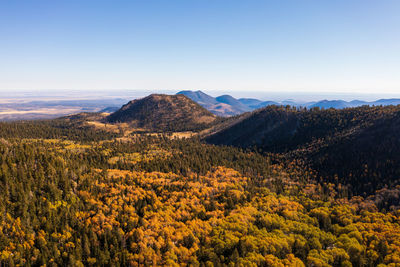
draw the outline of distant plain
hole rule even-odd
[[[18,91],[8,92],[7,95],[0,95],[0,121],[43,119],[49,119],[84,112],[102,112],[111,113],[123,105],[131,100],[143,97],[151,93],[174,94],[181,90],[158,89],[160,90],[108,90],[92,91],[88,90],[84,91],[80,90],[49,90],[25,91]],[[312,102],[316,102],[324,100],[337,100],[350,101],[354,100],[371,101],[375,101],[379,99],[400,98],[400,94],[380,95],[356,93],[341,93],[331,94],[311,92],[257,92],[249,90],[240,92],[229,92],[234,98],[255,98],[264,101],[272,101],[280,103],[295,102],[299,105]],[[208,90],[204,92],[212,96],[223,95],[225,92],[221,90]]]

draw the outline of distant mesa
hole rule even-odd
[[[123,106],[118,110],[107,117],[106,121],[110,123],[129,123],[136,127],[143,128],[154,131],[192,131],[201,130],[210,126],[218,117],[212,113],[184,95],[173,95],[153,94],[144,98],[133,100]]]

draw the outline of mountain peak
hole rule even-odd
[[[123,106],[117,111],[107,117],[107,121],[112,123],[119,122],[129,123],[136,127],[144,128],[149,130],[162,131],[178,131],[201,130],[216,120],[216,116],[193,101],[184,95],[175,95],[153,94],[143,98],[132,100]]]

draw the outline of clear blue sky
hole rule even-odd
[[[0,91],[2,95],[14,90],[55,89],[80,89],[84,90],[123,89],[171,90],[192,89],[231,91],[294,91],[392,93],[400,92],[400,0],[277,0],[273,1],[195,0],[126,1],[78,0],[29,0],[23,1],[5,0],[0,2]]]

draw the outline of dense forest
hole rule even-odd
[[[400,211],[398,207],[399,189],[395,187],[383,189],[367,196],[351,196],[346,186],[318,179],[318,173],[298,160],[291,160],[281,154],[263,154],[254,150],[206,144],[195,137],[190,139],[177,139],[168,134],[133,135],[129,138],[120,138],[119,134],[74,125],[64,120],[0,123],[0,261],[3,266],[221,266],[398,266],[400,262]]]
[[[382,189],[400,184],[400,128],[400,106],[364,106],[356,108],[337,109],[301,108],[286,106],[271,106],[239,117],[222,127],[206,138],[209,143],[223,145],[231,145],[244,148],[252,148],[263,152],[283,155],[286,160],[301,160],[305,166],[309,167],[318,172],[320,180],[347,186],[351,194],[367,196],[373,193],[378,189]]]

